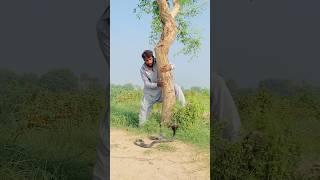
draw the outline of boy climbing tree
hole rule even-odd
[[[155,47],[155,58],[151,57],[153,62],[151,62],[156,64],[156,71],[158,72],[153,74],[160,76],[156,78],[157,83],[153,82],[154,89],[158,89],[159,90],[154,90],[157,95],[159,91],[162,93],[161,97],[162,105],[161,118],[160,122],[162,127],[170,127],[176,129],[177,125],[171,122],[173,108],[176,98],[184,105],[184,97],[181,88],[174,84],[171,71],[172,69],[168,57],[170,48],[176,39],[184,45],[182,51],[185,55],[190,54],[196,55],[200,45],[200,38],[189,29],[189,24],[186,18],[196,16],[200,11],[200,7],[196,1],[192,0],[139,0],[138,8],[134,10],[140,18],[142,13],[152,14],[152,22],[151,42]],[[143,124],[149,111],[149,107],[157,100],[152,99],[148,100],[148,96],[144,96],[141,107],[139,118],[139,125]],[[151,78],[147,79],[148,75],[148,67],[146,62],[148,57],[148,51],[143,56],[145,63],[141,70],[141,75],[145,85],[145,89],[152,89],[147,85],[151,82]]]
[[[142,58],[144,62],[140,70],[141,77],[144,84],[144,94],[141,102],[141,106],[139,116],[139,126],[143,126],[146,121],[149,114],[152,109],[153,104],[157,103],[158,102],[162,102],[163,97],[162,94],[162,89],[160,88],[164,87],[164,83],[163,81],[159,79],[159,75],[158,71],[157,62],[153,55],[153,52],[150,50],[145,50],[142,54]],[[185,106],[185,98],[182,89],[176,84],[174,84],[174,94],[177,99],[181,104],[183,106]],[[160,73],[168,72],[174,69],[174,65],[172,64],[168,64],[160,68]]]
[[[177,93],[177,89],[173,82],[171,70],[164,71],[162,68],[170,67],[168,56],[171,46],[176,39],[179,42],[183,45],[181,52],[185,55],[190,55],[192,58],[196,56],[200,47],[200,36],[191,29],[188,20],[191,17],[197,16],[202,10],[201,1],[193,0],[139,0],[138,8],[135,9],[139,19],[143,13],[152,15],[152,21],[151,25],[152,31],[150,37],[150,41],[155,47],[155,54],[157,62],[157,70],[159,74],[159,82],[156,87],[161,87],[162,91],[162,96],[163,102],[162,106],[161,121],[162,126],[174,128],[178,127],[171,120],[173,109],[175,102]],[[222,122],[227,125],[223,130],[222,136],[230,140],[236,140],[239,133],[240,125],[240,120],[239,115],[233,100],[229,91],[225,85],[224,80],[219,76],[215,72],[213,82],[213,103],[212,103],[214,119],[218,122]],[[142,110],[140,110],[140,123],[143,122],[145,117],[143,112],[143,102],[142,104]],[[144,112],[148,112],[147,108]]]

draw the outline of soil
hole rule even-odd
[[[146,135],[140,135],[121,129],[111,129],[110,134],[110,142],[111,151],[110,155],[111,167],[110,175],[111,180],[205,180],[210,179],[209,150],[202,150],[189,144],[184,143],[178,140],[168,143],[156,144],[151,148],[144,148],[134,145],[133,143],[136,139],[141,138],[147,143],[151,142]]]

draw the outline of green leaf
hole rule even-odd
[[[191,29],[192,25],[190,19],[200,14],[204,9],[206,4],[205,0],[200,1],[194,0],[180,0],[181,7],[180,11],[176,17],[177,29],[178,27],[177,41],[184,46],[174,55],[184,54],[185,55],[189,55],[191,59],[196,58],[201,47],[201,39],[200,34],[195,29]],[[134,10],[134,12],[140,20],[143,14],[152,15],[151,30],[149,37],[149,41],[150,45],[155,46],[158,41],[159,41],[161,34],[163,30],[162,24],[160,18],[158,5],[155,0],[139,0],[138,6]],[[170,8],[173,3],[173,0],[168,0],[169,6]]]

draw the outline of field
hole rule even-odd
[[[194,88],[184,91],[187,103],[184,109],[177,104],[174,110],[173,120],[180,124],[177,133],[177,141],[169,143],[157,144],[151,149],[146,149],[133,145],[134,139],[141,138],[150,143],[148,139],[148,135],[159,135],[159,121],[161,112],[161,104],[155,104],[149,119],[142,128],[138,128],[138,118],[143,89],[129,84],[123,86],[111,85],[111,169],[111,179],[156,179],[154,180],[171,179],[185,179],[204,180],[210,178],[210,120],[209,89]],[[165,136],[171,136],[172,131],[164,127]],[[125,167],[126,171],[122,172]]]
[[[98,119],[104,116],[105,101],[104,90],[98,86],[94,80],[89,81],[84,79],[80,80],[69,70],[55,70],[45,74],[40,77],[35,74],[17,74],[11,71],[1,69],[0,74],[0,167],[0,179],[10,180],[37,179],[78,179],[91,179],[96,156],[96,149],[98,130]]]
[[[208,151],[211,142],[213,146],[210,153],[212,176],[216,179],[318,179],[320,175],[320,147],[319,143],[320,133],[320,99],[319,88],[304,84],[283,86],[287,81],[280,82],[269,86],[266,82],[256,89],[240,89],[228,84],[231,90],[240,114],[242,123],[241,138],[238,142],[232,144],[219,138],[218,134],[220,126],[214,126],[210,135],[209,90],[195,87],[190,89],[183,89],[188,103],[186,107],[182,108],[177,105],[174,110],[173,120],[177,121],[181,126],[177,135],[178,141],[204,152]],[[66,70],[55,70],[40,76],[33,74],[19,74],[6,70],[0,70],[0,178],[9,179],[90,179],[95,161],[96,145],[99,119],[104,117],[105,103],[105,90],[95,79],[84,74],[79,78],[70,71]],[[123,130],[136,136],[146,137],[150,134],[158,134],[159,128],[160,104],[155,105],[149,120],[144,128],[137,128],[140,103],[143,91],[139,88],[129,84],[125,85],[111,85],[110,100],[111,110],[110,117],[111,129]],[[172,152],[173,146],[159,146],[161,151]],[[171,131],[165,131],[168,136]]]
[[[211,168],[214,177],[220,179],[319,179],[320,175],[320,146],[319,142],[320,132],[320,100],[319,87],[312,86],[305,82],[295,82],[287,80],[270,79],[259,82],[259,88],[253,89],[247,89],[235,88],[234,83],[227,83],[232,93],[239,111],[242,123],[242,133],[240,142],[232,144],[222,140],[214,133],[211,134],[211,142],[215,145],[212,154]],[[220,127],[216,126],[214,132],[218,132]]]
[[[210,145],[210,108],[209,89],[189,90],[184,91],[187,103],[186,108],[181,108],[178,103],[174,110],[173,120],[181,125],[178,131],[177,138],[183,141],[194,144],[201,148],[209,149]],[[149,134],[155,134],[159,133],[159,122],[161,110],[161,104],[155,104],[149,119],[143,128],[138,128],[138,118],[143,90],[131,85],[120,86],[114,85],[111,88],[111,127],[129,128],[131,131]],[[166,133],[172,133],[169,129]],[[162,129],[166,131],[166,128]],[[169,137],[171,134],[167,134]]]
[[[231,143],[220,138],[218,133],[222,126],[218,124],[212,127],[211,139],[212,147],[210,154],[211,156],[211,170],[212,176],[216,179],[316,179],[320,177],[320,146],[319,142],[320,132],[320,103],[319,88],[303,83],[295,83],[288,81],[269,80],[271,81],[261,81],[259,88],[251,89],[246,89],[234,88],[229,82],[228,85],[232,93],[240,114],[242,125],[240,140],[235,143]],[[209,89],[193,88],[192,89],[184,90],[188,104],[186,108],[182,109],[178,107],[174,112],[174,120],[177,120],[182,126],[178,135],[178,139],[186,143],[190,143],[200,148],[209,149],[209,140],[208,135],[210,134]],[[139,102],[142,96],[142,90],[131,85],[119,86],[113,85],[111,92],[111,127],[116,127],[147,135],[157,133],[160,115],[160,105],[156,105],[148,123],[143,129],[137,129],[138,123]],[[269,86],[273,83],[277,85]]]

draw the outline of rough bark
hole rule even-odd
[[[164,86],[162,88],[163,98],[161,118],[161,123],[166,126],[171,126],[171,120],[173,107],[176,101],[173,80],[171,72],[160,72],[160,68],[165,65],[169,64],[168,55],[170,47],[174,41],[176,37],[177,33],[177,26],[175,20],[175,16],[179,13],[180,5],[179,0],[173,0],[173,7],[171,12],[168,5],[167,0],[157,0],[159,8],[161,21],[163,26],[163,31],[161,35],[160,39],[155,48],[155,53],[157,60],[158,66],[158,70],[160,77],[160,79],[164,82]]]

